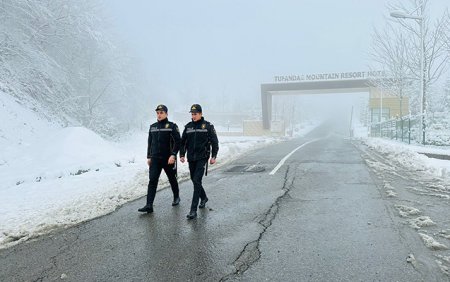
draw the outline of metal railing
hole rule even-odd
[[[393,139],[408,143],[409,144],[413,143],[422,144],[422,138],[421,115],[412,116],[412,114],[401,118],[396,118],[381,122],[373,123],[370,126],[370,136],[375,137],[379,137]],[[447,112],[443,113],[436,113],[427,115],[425,119],[426,123],[426,145],[450,146],[450,119],[448,119],[450,113]]]
[[[421,121],[420,116],[413,116],[409,115],[404,117],[387,120],[382,122],[372,123],[370,126],[370,136],[375,137],[379,137],[392,139],[399,140],[403,142],[407,142],[408,144],[421,142],[421,135],[418,134],[421,132]]]

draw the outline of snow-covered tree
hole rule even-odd
[[[145,90],[138,90],[148,85],[135,85],[139,82],[132,77],[139,71],[134,65],[130,56],[126,55],[125,49],[117,44],[117,40],[109,29],[109,24],[102,12],[102,0],[92,0],[67,1],[61,0],[29,0],[25,1],[3,0],[0,5],[0,89],[14,96],[30,107],[43,110],[49,118],[67,124],[81,124],[104,134],[112,133],[120,127],[125,116],[128,122],[141,114],[142,108],[129,108],[142,103],[142,99],[150,99]],[[122,109],[127,108],[126,114]]]

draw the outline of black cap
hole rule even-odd
[[[165,105],[161,104],[160,105],[159,104],[155,110],[156,111],[163,111],[167,113],[168,111],[168,109]]]
[[[190,109],[190,112],[193,113],[202,113],[202,107],[198,104],[193,104]]]

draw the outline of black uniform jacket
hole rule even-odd
[[[176,156],[178,152],[180,147],[180,143],[181,139],[178,127],[175,123],[171,122],[166,118],[151,125],[149,131],[148,139],[147,158],[153,158],[168,159],[172,155]]]
[[[210,154],[212,158],[216,158],[219,148],[218,140],[216,132],[213,125],[207,121],[203,117],[197,122],[192,121],[185,125],[185,127],[182,136],[180,151],[180,157],[184,157],[187,150],[187,157],[188,161],[196,161],[202,159],[209,158]]]

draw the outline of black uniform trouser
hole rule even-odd
[[[149,170],[149,179],[147,199],[147,205],[153,205],[154,200],[159,179],[162,169],[164,169],[169,181],[174,197],[175,198],[179,197],[179,190],[177,178],[177,171],[175,165],[176,164],[168,165],[168,159],[152,158]]]
[[[191,211],[197,211],[197,208],[199,203],[199,199],[205,200],[207,196],[204,189],[202,185],[202,180],[205,170],[206,163],[208,160],[207,158],[195,161],[190,161],[189,164],[190,176],[193,183],[194,187],[192,202],[191,207]]]

